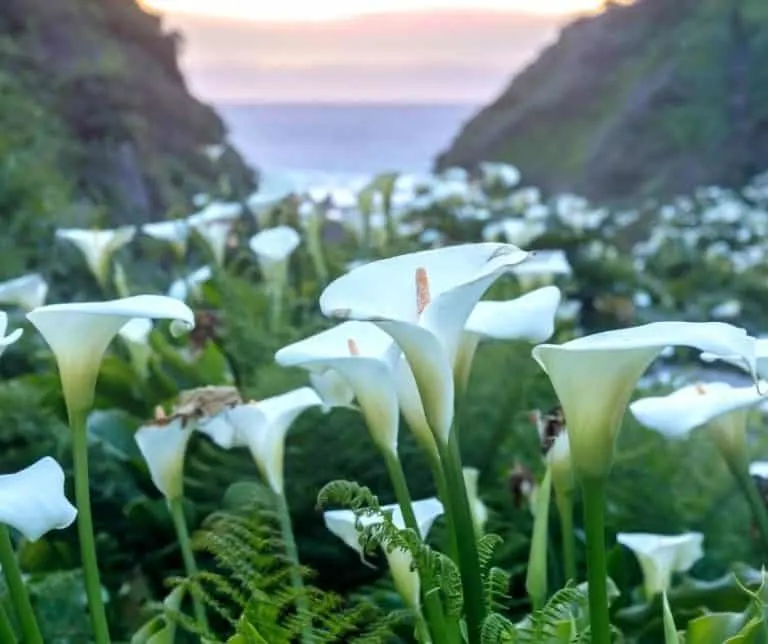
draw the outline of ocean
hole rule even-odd
[[[216,107],[230,129],[230,139],[250,164],[271,172],[289,172],[307,180],[344,175],[353,176],[368,175],[391,170],[411,172],[428,171],[436,155],[446,148],[464,123],[480,107],[472,104],[423,104],[415,105],[393,104],[223,104]]]

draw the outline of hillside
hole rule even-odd
[[[562,31],[558,40],[514,80],[496,100],[473,117],[437,161],[438,166],[460,165],[471,168],[482,160],[499,160],[518,164],[527,180],[551,190],[576,191],[592,198],[612,201],[641,196],[666,196],[686,192],[701,184],[743,185],[748,178],[768,167],[768,3],[764,0],[638,0],[632,5],[610,5],[601,15],[577,20]]]
[[[234,150],[228,147],[218,162],[206,155],[205,146],[222,144],[226,136],[225,125],[212,109],[196,100],[188,92],[176,61],[180,36],[164,32],[159,18],[143,12],[133,0],[4,0],[0,5],[0,216],[11,217],[19,207],[29,208],[29,200],[10,198],[20,190],[32,193],[43,191],[35,215],[77,204],[80,210],[95,211],[111,223],[161,218],[169,207],[187,208],[194,193],[219,191],[223,166],[230,176],[229,190],[242,191],[251,188],[254,176]]]

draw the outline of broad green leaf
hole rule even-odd
[[[743,613],[712,613],[689,621],[686,633],[686,644],[723,644],[730,637],[738,634],[744,626],[746,619]]]

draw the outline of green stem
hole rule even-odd
[[[78,511],[77,522],[84,578],[94,637],[96,644],[109,644],[110,640],[109,629],[103,601],[95,544],[89,489],[88,438],[86,424],[86,411],[74,411],[70,410],[69,415],[73,438],[73,449],[76,503]]]
[[[179,497],[168,501],[169,508],[173,521],[183,560],[186,573],[189,578],[196,576],[198,572],[197,566],[192,549],[190,536],[183,507],[183,497]],[[193,607],[198,624],[202,628],[207,632],[210,630],[204,605],[200,596],[196,589],[192,593]]]
[[[11,644],[17,644],[18,641],[10,619],[4,607],[0,603],[0,642]]]
[[[416,629],[417,639],[420,644],[432,644],[432,640],[427,623],[423,615],[419,612],[416,616]],[[440,643],[440,640],[436,641]]]
[[[728,466],[747,501],[760,531],[766,548],[768,548],[768,510],[756,484],[749,474],[748,465],[745,459],[743,463],[737,462],[733,462],[729,459],[726,459]]]
[[[20,624],[25,644],[43,644],[43,639],[36,620],[29,596],[27,592],[13,547],[9,531],[6,525],[0,525],[0,562],[7,584],[10,596],[13,602]]]
[[[289,508],[284,494],[276,494],[279,521],[287,557],[291,564],[291,582],[296,595],[296,607],[302,626],[302,632],[301,641],[305,644],[309,644],[315,640],[312,631],[312,620],[307,595],[305,590],[300,568],[300,562],[292,525]]]
[[[566,581],[576,581],[577,577],[575,548],[575,537],[573,525],[573,493],[559,494],[555,491],[561,530],[562,551]]]
[[[482,626],[485,616],[484,590],[481,575],[474,524],[463,476],[457,429],[454,425],[451,431],[448,445],[438,444],[446,482],[448,504],[451,509],[450,514],[451,528],[454,532],[458,550],[459,568],[461,573],[467,632],[469,644],[479,644]]]
[[[605,510],[605,479],[583,479],[582,483],[586,545],[589,606],[592,644],[610,644],[611,638],[607,589],[607,571],[604,528]]]
[[[453,526],[453,519],[448,494],[446,480],[439,455],[430,453],[429,460],[432,471],[434,481],[438,492],[438,496],[443,504],[446,521],[449,526]],[[455,532],[451,529],[449,531],[449,550],[451,559],[458,565],[459,561],[458,548],[458,544]]]
[[[437,586],[429,570],[421,572],[423,596],[427,622],[430,628],[434,641],[440,643],[458,642],[458,632],[453,632],[449,635],[442,604],[439,594],[435,590]],[[421,538],[421,532],[413,508],[410,494],[402,465],[397,455],[389,452],[384,452],[385,463],[394,489],[397,501],[401,509],[406,527],[411,530]],[[417,624],[425,619],[422,615],[418,615]]]

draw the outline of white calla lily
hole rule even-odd
[[[222,447],[243,446],[248,447],[265,480],[275,493],[282,496],[284,492],[284,446],[287,433],[298,416],[311,407],[322,406],[322,400],[311,387],[303,387],[284,394],[259,401],[240,405],[224,411],[220,415],[232,428],[228,430],[220,422],[203,424],[199,427],[200,431],[207,434]]]
[[[180,278],[174,281],[168,291],[168,296],[185,302],[191,296],[199,299],[202,285],[213,277],[213,272],[210,266],[204,266],[189,274],[186,278]]]
[[[8,335],[6,334],[8,323],[8,317],[6,313],[0,310],[0,356],[6,348],[17,341],[23,334],[23,329],[17,329]]]
[[[666,396],[648,397],[634,401],[629,408],[634,417],[643,425],[671,439],[681,439],[698,427],[706,426],[712,433],[717,444],[725,456],[742,457],[746,455],[746,427],[749,410],[765,400],[761,392],[768,388],[768,382],[761,381],[756,386],[735,387],[725,382],[699,383],[686,386]]]
[[[206,242],[217,265],[222,266],[224,262],[227,245],[234,222],[230,219],[221,219],[219,220],[209,221],[205,220],[192,224],[193,227],[202,239]]]
[[[462,471],[466,488],[476,534],[478,538],[482,536],[488,517],[488,511],[486,506],[479,497],[478,492],[479,469],[465,466]]]
[[[38,307],[26,316],[41,334],[52,350],[57,362],[65,399],[70,412],[74,411],[83,412],[92,406],[95,386],[102,358],[112,340],[122,327],[133,318],[168,319],[172,321],[171,330],[175,333],[193,328],[195,321],[193,312],[184,304],[173,298],[153,295],[141,295],[111,301],[56,304]]]
[[[394,346],[392,338],[371,323],[352,321],[347,322],[283,348],[277,352],[275,359],[279,365],[301,367],[312,373],[323,373],[329,370],[336,372],[353,392],[375,443],[385,453],[396,456],[397,451],[399,416],[397,394],[390,360]]]
[[[148,467],[153,483],[169,502],[183,497],[183,474],[184,462],[187,446],[193,432],[193,423],[182,416],[176,416],[169,419],[159,419],[138,429],[134,436],[136,442]]]
[[[299,234],[292,228],[288,226],[279,226],[259,232],[250,239],[249,244],[250,248],[257,258],[261,271],[267,281],[280,287],[286,283],[289,258],[299,245],[301,240]]]
[[[708,352],[701,353],[701,359],[706,362],[723,361],[737,367],[750,373],[753,368],[756,368],[757,375],[761,378],[768,379],[768,338],[755,338],[755,353],[756,365],[751,365],[744,361],[743,357],[735,354],[729,355],[718,355]]]
[[[144,377],[147,375],[148,366],[152,353],[152,349],[149,343],[149,340],[153,327],[151,320],[144,318],[134,318],[125,324],[118,333],[128,350],[132,362],[138,373]]]
[[[477,303],[466,323],[455,365],[455,381],[466,388],[476,348],[481,340],[520,340],[535,343],[544,342],[554,334],[556,313],[561,299],[560,289],[553,286],[547,286],[506,301],[482,301]]]
[[[188,239],[190,232],[190,224],[188,220],[179,219],[175,220],[171,220],[147,223],[141,227],[141,231],[146,235],[156,240],[170,244],[176,254],[179,258],[183,258],[186,253]]]
[[[324,513],[325,524],[329,531],[338,537],[348,546],[363,556],[363,552],[359,538],[358,523],[362,528],[384,522],[384,514],[390,514],[395,528],[404,529],[405,524],[401,509],[396,505],[381,506],[381,514],[361,516],[358,520],[354,512],[349,510],[331,510]],[[420,579],[417,571],[411,569],[413,561],[410,552],[397,548],[384,549],[396,588],[408,606],[414,609],[419,610]],[[434,522],[444,512],[442,504],[436,497],[413,502],[412,506],[422,539],[426,538]]]
[[[117,250],[131,242],[135,236],[136,226],[125,226],[116,229],[108,230],[74,229],[60,229],[56,231],[56,238],[67,240],[76,246],[83,255],[90,270],[102,287],[106,286],[109,276],[110,262],[113,255]]]
[[[531,253],[529,260],[515,267],[513,271],[524,290],[527,290],[549,284],[558,276],[568,276],[572,275],[572,269],[563,250],[538,250]]]
[[[3,304],[17,306],[26,312],[44,304],[48,291],[48,285],[45,279],[39,274],[33,273],[0,283],[0,303]]]
[[[766,480],[768,480],[768,461],[756,461],[749,464],[749,472],[750,476]]]
[[[355,393],[344,378],[331,368],[325,371],[310,372],[309,375],[310,384],[322,399],[325,407],[325,411],[329,411],[334,407],[350,407],[354,401]]]
[[[0,475],[0,522],[20,531],[28,541],[35,541],[51,530],[66,528],[74,522],[78,511],[67,499],[64,492],[65,475],[57,461],[50,457],[44,457],[25,469],[12,474]]]
[[[357,268],[336,280],[327,287],[320,298],[320,305],[324,314],[334,317],[372,321],[396,340],[405,355],[413,372],[430,427],[440,441],[447,443],[454,412],[454,385],[453,370],[465,324],[478,301],[496,279],[526,258],[527,254],[516,247],[507,244],[479,243],[423,251],[376,261]]]
[[[617,541],[632,551],[636,556],[643,572],[645,593],[648,599],[669,590],[673,573],[687,572],[704,554],[702,545],[704,536],[696,531],[677,535],[663,535],[643,533],[617,533]]]
[[[754,369],[754,340],[744,330],[728,324],[716,322],[658,322],[636,327],[605,332],[579,338],[560,345],[543,344],[534,348],[533,356],[548,375],[564,410],[575,474],[580,477],[602,479],[610,469],[617,434],[632,393],[641,375],[666,346],[688,346],[720,355],[738,355]]]

